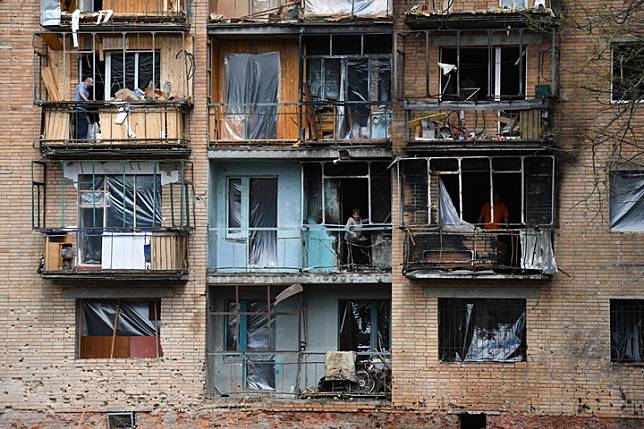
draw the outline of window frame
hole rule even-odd
[[[632,169],[625,169],[613,170],[608,172],[609,177],[608,178],[609,187],[608,192],[608,203],[609,207],[608,226],[608,232],[611,234],[643,234],[644,231],[628,230],[613,230],[614,226],[612,222],[613,206],[612,198],[614,189],[614,176],[621,174],[627,174],[625,175],[633,174],[640,175],[644,176],[644,169],[638,169],[634,168]]]
[[[225,177],[225,214],[226,238],[233,240],[242,240],[248,238],[250,231],[250,181],[253,179],[272,179],[276,181],[276,205],[278,215],[276,219],[276,230],[279,229],[279,211],[280,203],[279,199],[280,191],[279,193],[280,181],[278,175],[250,175],[246,176],[240,175],[231,175]],[[238,228],[229,226],[230,192],[229,184],[231,179],[240,179],[241,181],[240,224]]]
[[[619,298],[610,299],[609,304],[609,351],[611,364],[624,365],[644,366],[644,354],[641,355],[641,360],[619,360],[614,357],[614,345],[613,341],[614,337],[614,329],[617,322],[614,318],[614,314],[618,311],[613,307],[619,305],[632,306],[634,307],[639,305],[640,309],[636,313],[641,317],[640,321],[642,325],[642,329],[644,329],[644,297],[640,298],[631,298],[627,299]],[[620,312],[622,317],[620,320],[623,322],[623,313],[626,311],[622,308]]]
[[[643,94],[641,99],[636,100],[632,99],[627,100],[617,99],[614,98],[615,86],[615,48],[620,46],[635,45],[640,44],[643,46],[641,47],[644,51],[644,41],[640,40],[632,41],[616,41],[611,43],[610,48],[610,104],[644,103],[644,82],[642,89]]]
[[[138,83],[140,71],[139,59],[141,54],[152,54],[152,68],[153,86],[156,87],[160,86],[161,76],[161,66],[162,62],[160,61],[161,49],[147,49],[129,50],[125,49],[122,51],[109,51],[105,52],[104,73],[104,101],[113,101],[114,99],[111,95],[112,82],[111,67],[111,63],[112,55],[118,55],[125,56],[128,54],[135,54],[134,75],[133,80],[138,87]],[[159,58],[159,70],[157,71],[155,67],[156,58]],[[159,81],[154,81],[157,73],[159,74]],[[141,88],[139,89],[143,90],[146,88]]]
[[[365,353],[358,350],[343,350],[341,347],[341,339],[342,311],[346,306],[347,303],[358,302],[368,303],[370,307],[370,327],[377,327],[370,332],[369,349],[366,353],[377,353],[384,354],[391,353],[392,344],[392,334],[391,336],[392,322],[391,316],[392,310],[392,303],[391,299],[384,298],[380,299],[360,298],[342,298],[337,300],[337,312],[338,316],[337,331],[337,347],[338,351],[355,351],[358,353]],[[389,344],[387,344],[386,349],[381,351],[377,350],[378,343],[377,338],[377,331],[378,321],[380,317],[378,310],[379,304],[386,303],[389,314],[389,322],[388,326],[389,336]]]

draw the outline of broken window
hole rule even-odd
[[[333,139],[337,140],[356,139],[382,139],[388,137],[391,123],[390,101],[391,91],[391,37],[379,35],[346,35],[342,36],[314,37],[305,39],[306,47],[307,90],[312,102],[313,117],[312,132],[316,134],[313,139]]]
[[[157,357],[163,356],[159,338],[160,306],[160,300],[121,300],[79,301],[79,317],[80,323],[78,331],[79,341],[79,358],[134,358]]]
[[[611,173],[610,194],[610,232],[644,232],[644,171],[615,171]]]
[[[223,133],[227,139],[240,140],[269,140],[277,138],[278,107],[279,97],[280,67],[280,59],[278,51],[259,54],[226,54],[224,59],[225,87],[224,101],[225,105]]]
[[[484,362],[488,361],[505,362],[526,361],[526,301],[521,299],[462,299],[442,298],[438,300],[439,322],[439,356],[442,361],[453,362]]]
[[[277,213],[278,183],[277,178],[249,177],[241,178],[228,178],[228,208],[227,213],[228,221],[228,237],[247,241],[247,258],[249,266],[258,267],[274,267],[277,263]]]
[[[511,47],[494,47],[490,50],[486,47],[441,48],[440,53],[441,88],[442,100],[461,100],[510,99],[523,98],[525,94],[525,81],[527,66],[527,61],[525,60],[526,48],[521,52],[518,46]]]
[[[381,352],[390,350],[390,301],[386,300],[339,300],[339,351],[355,351],[359,353],[364,353],[376,351]]]
[[[612,48],[612,100],[617,102],[622,101],[641,100],[644,96],[644,79],[642,79],[642,71],[644,68],[644,43],[640,42],[634,42],[632,43],[624,43],[614,44]]]
[[[400,170],[403,187],[403,220],[406,225],[431,224],[449,225],[466,223],[479,225],[487,229],[499,229],[508,226],[524,225],[528,226],[551,225],[553,221],[553,187],[554,161],[552,157],[482,157],[414,159],[404,160],[401,164]]]
[[[257,352],[275,351],[275,309],[271,304],[270,308],[266,301],[254,300],[241,300],[237,302],[233,301],[226,302],[226,312],[230,314],[226,316],[225,345],[225,352],[239,352],[245,359],[245,388],[252,390],[275,390],[275,354],[258,354]]]
[[[81,229],[80,264],[111,266],[114,252],[129,254],[133,247],[143,247],[147,238],[143,235],[137,238],[142,242],[135,245],[134,232],[162,226],[161,205],[161,184],[160,175],[132,175],[121,174],[117,175],[78,175],[79,192],[78,196],[79,220]],[[126,240],[118,239],[119,231],[128,236]],[[145,267],[146,261],[137,261]],[[110,251],[104,253],[104,246]],[[140,257],[145,258],[145,254],[141,252]]]
[[[112,99],[119,90],[125,88],[133,91],[138,88],[142,90],[149,88],[160,88],[160,51],[156,50],[152,52],[129,52],[105,53],[105,73],[107,85],[105,85],[106,90],[105,95],[106,100]]]
[[[610,300],[610,307],[611,353],[611,361],[623,363],[632,362],[644,362],[644,300]]]
[[[344,225],[354,209],[360,210],[363,223],[378,224],[386,224],[391,222],[391,199],[390,195],[391,179],[390,172],[386,168],[389,163],[376,161],[366,162],[343,161],[343,162],[303,163],[303,174],[304,178],[303,189],[305,212],[302,220],[304,224],[319,223],[329,225]]]

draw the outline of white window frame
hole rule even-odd
[[[107,52],[105,54],[105,75],[104,96],[104,100],[108,101],[112,100],[110,93],[112,85],[111,76],[111,59],[113,54],[114,55],[135,54],[134,77],[134,82],[138,84],[139,72],[139,58],[140,54],[153,54],[153,61],[156,56],[161,54],[159,50],[138,50],[132,51],[126,50],[125,52],[121,51]],[[159,64],[159,75],[161,75],[161,61]],[[153,70],[153,79],[155,74],[156,70]],[[155,82],[155,84],[159,84],[159,82]],[[153,65],[154,67],[154,60]]]

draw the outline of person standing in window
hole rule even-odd
[[[346,222],[344,238],[347,244],[347,262],[350,268],[361,262],[361,253],[365,252],[354,252],[366,245],[367,239],[362,230],[363,221],[362,220],[360,210],[356,208],[354,208],[351,215]]]
[[[94,84],[94,80],[89,77],[76,86],[73,97],[75,113],[75,134],[74,138],[77,140],[83,140],[87,139],[88,128],[88,124],[86,104],[89,100],[90,90]]]
[[[509,221],[509,212],[505,203],[501,202],[498,194],[494,194],[493,201],[494,217],[494,221],[491,221],[492,217],[490,201],[486,201],[483,205],[479,216],[478,223],[483,223],[483,229],[500,229],[504,224],[507,228]]]

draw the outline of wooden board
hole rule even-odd
[[[50,67],[44,67],[41,71],[41,75],[49,96],[49,101],[62,101],[60,92],[59,87],[52,70]]]
[[[153,235],[151,239],[151,270],[176,270],[183,269],[184,265],[185,245],[185,237],[175,236],[169,236]]]
[[[172,110],[164,111],[163,108],[156,109],[152,108],[137,110],[136,108],[129,113],[123,124],[118,124],[114,121],[119,111],[113,110],[104,110],[99,113],[99,118],[101,126],[102,143],[115,143],[109,140],[130,140],[128,136],[127,127],[131,127],[135,131],[137,141],[138,139],[156,140],[160,143],[177,143],[177,139],[182,138],[184,134],[183,116],[179,110]]]
[[[80,358],[110,358],[112,340],[113,336],[80,336]],[[130,357],[130,337],[124,336],[116,336],[114,339],[114,347],[113,358],[125,358]]]
[[[44,139],[61,144],[70,137],[70,116],[72,113],[61,111],[44,111]]]

